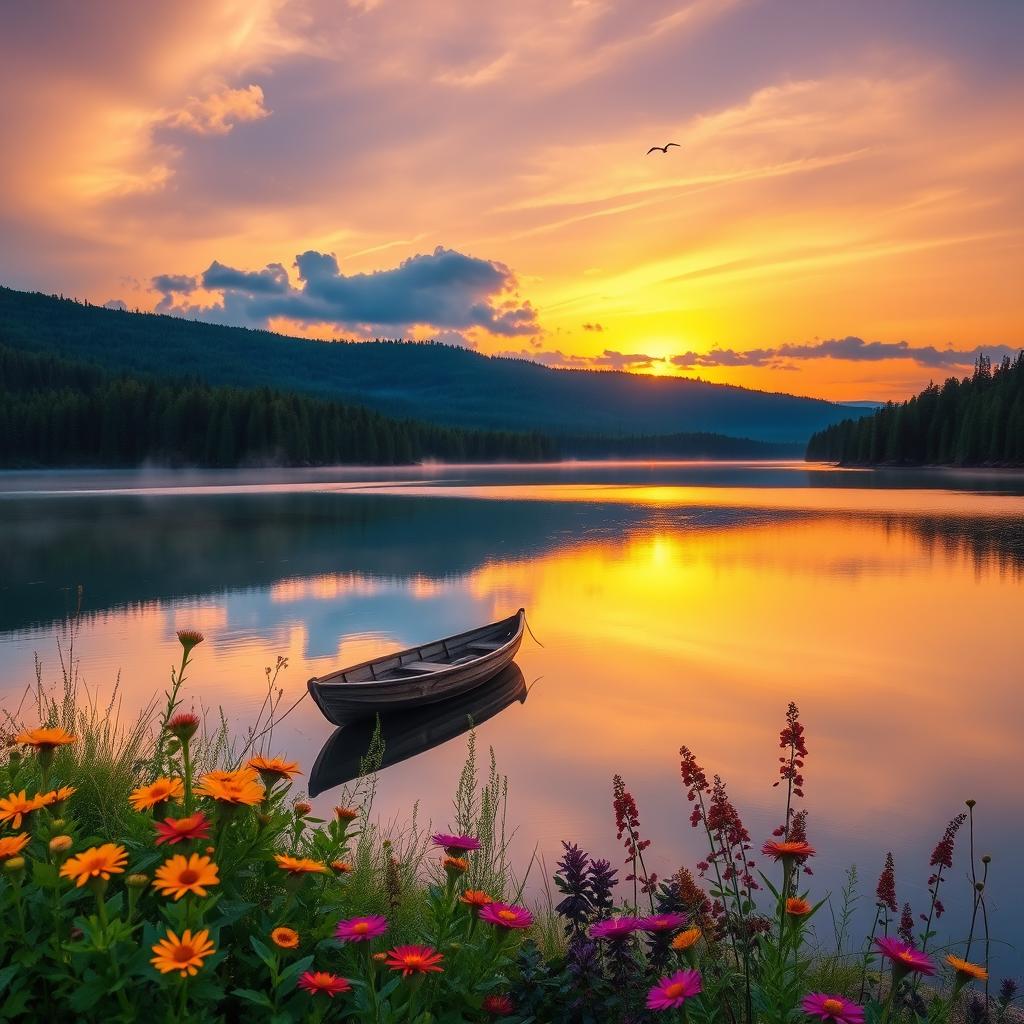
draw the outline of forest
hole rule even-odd
[[[539,434],[458,429],[391,417],[350,404],[263,388],[214,387],[194,379],[153,378],[111,373],[87,364],[0,346],[0,467],[136,466],[142,463],[219,467],[252,465],[405,464],[432,458],[449,461],[534,460],[554,457],[554,443]]]
[[[1011,361],[1007,356],[995,367],[985,355],[979,357],[972,376],[961,379],[950,377],[941,386],[932,383],[919,394],[902,403],[890,403],[865,418],[847,420],[812,435],[805,454],[808,461],[828,461],[848,465],[882,465],[1024,466],[1024,351]]]

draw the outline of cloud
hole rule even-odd
[[[495,336],[535,335],[540,329],[535,308],[516,294],[516,277],[505,264],[468,255],[438,246],[431,254],[417,254],[391,269],[348,275],[342,273],[335,255],[309,250],[295,257],[299,286],[293,286],[283,265],[275,262],[258,271],[241,270],[214,261],[201,277],[204,290],[221,293],[219,305],[173,305],[173,293],[191,289],[182,287],[195,279],[180,275],[158,275],[152,283],[162,294],[158,310],[248,326],[267,326],[272,319],[281,318],[304,324],[330,325],[357,333],[404,332],[417,325],[458,332],[479,328]]]
[[[118,299],[110,299],[103,304],[104,308],[121,311],[126,311],[128,307],[124,300]]]
[[[664,358],[641,353],[623,353],[613,350],[605,349],[601,356],[590,357],[590,363],[595,366],[609,368],[616,370],[650,369],[655,363],[664,362]]]
[[[866,341],[853,335],[843,338],[831,339],[804,344],[787,343],[774,347],[758,348],[742,351],[729,348],[714,348],[705,354],[691,351],[671,356],[672,365],[686,368],[754,366],[785,370],[787,362],[828,358],[859,362],[874,362],[892,359],[908,359],[924,367],[937,368],[972,366],[981,353],[1000,360],[1004,355],[1014,356],[1018,349],[1004,345],[978,346],[969,349],[939,348],[930,345],[914,346],[905,340],[896,342]]]
[[[603,332],[604,328],[602,324],[597,322],[587,322],[582,325],[583,331],[599,332]]]
[[[259,85],[251,84],[244,88],[233,89],[226,86],[202,98],[190,97],[181,109],[167,117],[165,122],[168,126],[201,135],[225,135],[238,123],[258,120],[269,116],[271,112],[265,108],[263,90]]]

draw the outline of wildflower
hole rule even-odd
[[[714,837],[718,849],[713,849],[708,862],[721,860],[725,862],[721,869],[723,881],[727,882],[738,875],[741,885],[748,893],[759,888],[751,870],[754,865],[747,855],[751,845],[751,838],[736,809],[729,799],[724,781],[716,774],[705,818],[705,827]]]
[[[443,867],[445,871],[453,875],[457,875],[465,873],[469,868],[469,862],[465,858],[457,857],[446,857],[443,862]]]
[[[617,869],[612,868],[610,862],[604,859],[598,859],[590,861],[589,876],[590,900],[593,910],[599,914],[605,914],[611,910],[613,903],[611,890],[618,884]]]
[[[639,929],[649,933],[670,932],[683,928],[687,923],[685,914],[675,913],[666,913],[645,917],[639,921]]]
[[[940,867],[951,868],[956,834],[967,818],[967,814],[961,813],[949,822],[943,836],[939,841],[932,854],[930,861],[930,867]]]
[[[166,724],[167,731],[183,742],[189,741],[198,730],[201,723],[199,718],[195,713],[183,712],[172,717]]]
[[[340,821],[346,823],[350,822],[359,816],[359,810],[347,807],[334,807],[335,817]]]
[[[386,963],[390,969],[400,971],[404,977],[415,974],[440,973],[444,970],[439,965],[442,961],[444,956],[431,947],[427,946],[403,945],[394,948],[388,952]]]
[[[53,836],[49,842],[48,847],[50,852],[58,855],[69,851],[73,845],[73,840],[71,836],[64,834]]]
[[[341,941],[346,942],[368,941],[380,936],[387,932],[388,924],[386,918],[379,915],[369,915],[369,916],[353,918],[339,922],[335,930],[335,937]]]
[[[83,887],[90,879],[97,878],[107,881],[112,874],[122,874],[127,860],[127,853],[123,846],[109,843],[88,849],[82,853],[68,859],[61,868],[59,876],[74,879],[77,887]]]
[[[319,971],[306,971],[298,977],[297,986],[303,989],[311,995],[315,995],[319,993],[325,993],[331,999],[337,994],[351,991],[352,986],[346,979],[329,972]]]
[[[189,858],[179,854],[172,856],[156,871],[153,886],[166,896],[172,896],[177,901],[189,892],[204,898],[208,894],[207,887],[219,884],[218,868],[209,857],[193,853]]]
[[[478,910],[491,904],[495,901],[489,894],[482,890],[476,890],[466,889],[460,898],[460,902]]]
[[[593,924],[589,930],[590,937],[594,939],[605,939],[610,941],[623,940],[641,928],[641,920],[631,916],[621,916],[616,918],[612,918]]]
[[[10,836],[0,837],[0,861],[16,856],[21,853],[28,844],[30,839],[28,834],[24,833],[16,836]]]
[[[144,811],[171,800],[181,800],[184,796],[184,788],[181,779],[157,778],[152,784],[142,786],[132,791],[128,800],[136,811]]]
[[[682,781],[687,788],[687,800],[694,804],[690,819],[691,826],[696,828],[701,822],[703,815],[702,807],[703,803],[703,796],[711,794],[711,787],[703,770],[696,760],[695,756],[688,747],[682,746],[679,751],[681,759],[680,765]]]
[[[875,944],[883,955],[891,961],[897,980],[909,972],[931,975],[935,974],[935,966],[932,960],[926,954],[910,945],[892,937],[883,936],[875,939]]]
[[[271,931],[270,936],[275,945],[284,949],[295,949],[299,944],[299,935],[297,931],[285,926],[278,926]]]
[[[642,853],[652,841],[640,839],[638,810],[635,800],[625,787],[623,779],[617,773],[613,778],[613,807],[616,819],[617,839],[622,840],[625,835],[624,847],[628,855],[625,863],[632,865],[632,872],[626,876],[626,881],[640,882],[640,892],[653,893],[657,880],[656,875],[647,875],[642,863]],[[644,875],[637,875],[638,862]]]
[[[482,1002],[481,1007],[484,1011],[496,1017],[509,1016],[515,1012],[515,1008],[514,1004],[509,996],[504,994],[493,994],[484,998]]]
[[[155,841],[157,845],[172,845],[185,841],[209,838],[210,822],[201,811],[183,818],[179,819],[168,818],[161,821],[154,821],[154,827],[157,833]]]
[[[241,769],[234,772],[212,772],[203,776],[195,790],[197,795],[208,797],[226,805],[243,806],[251,806],[261,803],[265,796],[264,788],[256,780],[256,773],[249,769]]]
[[[150,960],[154,967],[162,974],[178,971],[182,978],[196,975],[204,960],[215,952],[213,944],[210,940],[208,930],[197,931],[194,935],[189,928],[183,931],[180,938],[168,928],[167,935],[152,947],[152,952],[156,955]]]
[[[963,984],[973,980],[984,981],[988,979],[988,972],[985,968],[951,954],[946,956],[946,962],[953,968],[956,973],[958,984]]]
[[[23,820],[35,811],[44,806],[39,797],[27,798],[26,791],[22,790],[18,793],[12,792],[8,797],[0,798],[0,821],[9,824],[12,829],[17,830],[21,828]]]
[[[777,786],[784,781],[792,785],[793,796],[804,797],[802,788],[804,780],[800,770],[808,753],[804,741],[804,729],[799,720],[799,711],[795,702],[790,702],[787,709],[786,718],[787,723],[780,733],[780,749],[789,749],[789,756],[780,756],[780,779],[772,785]]]
[[[782,842],[768,841],[762,845],[762,854],[771,857],[777,861],[784,861],[813,856],[816,851],[805,841],[786,841]]]
[[[69,798],[75,794],[78,788],[71,786],[65,786],[44,794],[39,795],[37,798],[41,806],[50,807],[54,813],[58,813],[63,805]]]
[[[15,737],[15,742],[19,744],[33,747],[36,751],[51,750],[59,746],[69,745],[76,742],[77,737],[68,733],[62,728],[48,728],[40,727],[23,732]]]
[[[904,904],[897,931],[901,939],[908,945],[912,945],[914,938],[914,928],[915,924],[910,902]]]
[[[353,865],[347,861],[339,860],[330,861],[330,867],[336,874],[347,874],[353,872]]]
[[[676,935],[673,939],[671,945],[672,949],[678,951],[684,951],[692,947],[701,937],[701,929],[697,927],[691,927]]]
[[[479,915],[480,919],[488,923],[504,929],[519,930],[529,928],[533,922],[533,914],[525,908],[500,902],[493,902],[481,908]]]
[[[802,898],[796,897],[791,897],[786,899],[786,912],[789,916],[796,917],[802,917],[810,914],[813,909],[811,903]]]
[[[860,1005],[849,1000],[842,996],[819,993],[809,993],[803,998],[801,1005],[805,1014],[817,1018],[830,1024],[864,1024],[864,1009]]]
[[[890,913],[896,914],[899,910],[896,896],[895,885],[894,862],[893,855],[890,851],[886,856],[885,864],[878,881],[876,889],[877,905],[881,908],[888,909]]]
[[[298,875],[310,873],[317,873],[324,874],[328,873],[328,868],[323,863],[307,858],[298,858],[277,853],[274,857],[278,867],[292,875]]]
[[[177,631],[177,637],[179,641],[184,649],[186,656],[196,646],[202,643],[205,639],[204,635],[199,631],[190,629],[182,629]]]
[[[290,780],[295,774],[301,774],[298,763],[284,760],[280,758],[266,758],[259,756],[250,759],[247,763],[247,767],[258,772],[265,786],[270,789],[280,779]]]
[[[1016,997],[1018,989],[1018,984],[1015,979],[1005,977],[1000,986],[998,997],[998,1001],[1001,1007],[1005,1008],[1012,1004]]]
[[[702,981],[699,972],[693,969],[684,969],[661,979],[649,990],[646,1004],[648,1009],[659,1010],[667,1010],[683,1007],[687,1000],[700,994],[702,990]]]
[[[463,853],[477,851],[482,847],[477,838],[464,835],[455,835],[439,833],[432,836],[432,842],[435,846],[443,848],[449,857],[456,857]]]
[[[293,805],[293,812],[298,817],[304,817],[309,815],[312,811],[312,805],[305,801],[296,801]]]

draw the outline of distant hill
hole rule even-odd
[[[843,421],[811,436],[805,456],[810,461],[832,461],[850,465],[947,465],[968,466],[991,465],[1024,465],[1024,351],[1013,362],[1007,357],[994,369],[986,356],[979,357],[973,376],[961,380],[951,376],[942,386],[932,384],[918,395],[900,404],[890,403],[871,415]]]
[[[212,384],[268,387],[361,403],[395,417],[468,427],[580,435],[654,435],[707,432],[778,442],[805,442],[811,434],[850,415],[847,409],[829,402],[690,380],[608,372],[550,369],[525,360],[489,357],[455,346],[384,341],[360,343],[310,341],[263,331],[201,323],[168,316],[106,309],[61,298],[0,288],[0,342],[11,347],[49,352],[123,371],[180,376],[188,373]]]

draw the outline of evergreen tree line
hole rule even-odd
[[[852,465],[894,464],[975,466],[980,465],[1024,465],[1024,351],[1012,361],[1007,356],[994,368],[989,357],[979,355],[973,375],[962,380],[951,376],[941,387],[933,383],[918,395],[900,404],[890,403],[869,416],[844,421],[812,435],[805,454],[808,461],[831,461]]]
[[[148,461],[174,466],[232,467],[246,465],[406,464],[432,458],[448,461],[538,460],[555,457],[555,443],[541,434],[461,429],[390,417],[358,406],[271,389],[212,386],[193,379],[172,380],[111,373],[87,364],[0,346],[0,466],[134,466]]]

